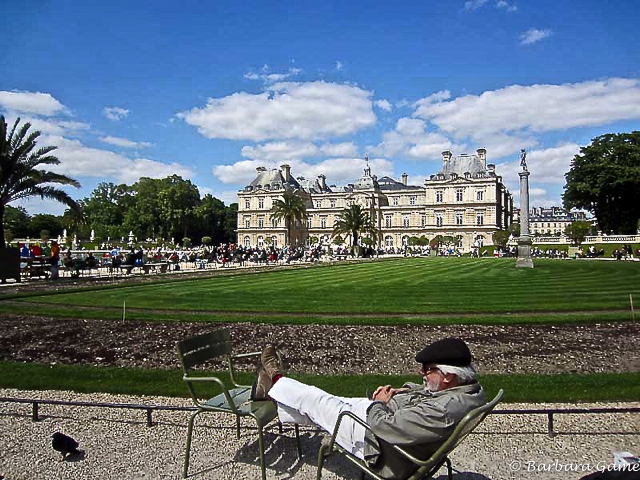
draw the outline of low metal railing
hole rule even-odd
[[[143,410],[146,412],[146,422],[148,427],[153,426],[152,413],[154,410],[163,411],[194,411],[198,409],[193,406],[180,406],[150,405],[119,403],[73,401],[15,398],[8,397],[0,397],[0,402],[7,402],[27,404],[32,404],[32,420],[35,422],[39,421],[39,405],[58,405],[88,407],[113,408]],[[533,409],[509,409],[493,410],[490,414],[514,414],[518,415],[525,414],[536,414],[547,415],[548,435],[551,437],[555,436],[554,427],[554,415],[563,414],[601,414],[612,413],[617,414],[636,413],[640,413],[640,407],[599,407],[597,408],[555,408]]]

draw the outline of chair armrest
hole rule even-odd
[[[239,354],[235,354],[230,357],[233,359],[237,359],[244,358],[261,355],[262,352],[258,351],[254,352],[252,352]]]
[[[230,395],[227,387],[223,381],[216,377],[189,377],[186,375],[183,376],[183,381],[188,384],[195,383],[213,382],[219,385],[226,399],[228,404],[233,412],[237,414],[237,409]],[[200,408],[205,408],[201,403],[196,396],[194,390],[190,384],[190,389],[194,403]]]
[[[342,411],[338,416],[335,427],[330,440],[328,448],[330,453],[334,447],[335,439],[339,431],[340,426],[344,417],[351,417],[354,421],[362,426],[367,430],[372,430],[370,426],[365,422],[350,411]]]

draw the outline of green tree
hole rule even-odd
[[[225,209],[224,231],[223,243],[233,243],[236,241],[238,208],[238,203],[232,203],[227,207]]]
[[[31,217],[23,207],[13,207],[7,204],[5,211],[4,222],[5,230],[11,230],[12,234],[14,238],[22,238],[29,235],[29,226],[31,219]]]
[[[103,182],[98,184],[89,197],[83,200],[83,209],[89,220],[89,225],[90,229],[94,229],[97,237],[102,238],[124,236],[126,232],[123,225],[126,211],[135,201],[130,191],[130,187],[124,184],[116,185],[112,183]]]
[[[270,212],[270,218],[273,220],[284,220],[287,231],[287,238],[285,238],[285,245],[291,243],[291,229],[294,221],[301,222],[305,221],[307,217],[306,205],[303,199],[297,191],[289,190],[285,190],[281,199],[276,199],[274,202]]]
[[[510,235],[509,231],[501,230],[499,230],[494,232],[492,236],[493,244],[501,248],[505,248],[508,242]]]
[[[63,226],[67,228],[70,234],[76,234],[78,238],[89,238],[89,219],[84,210],[82,201],[78,203],[80,208],[76,209],[66,209],[61,220]]]
[[[32,217],[29,224],[28,235],[31,237],[40,238],[42,231],[46,230],[50,236],[55,237],[62,234],[64,229],[62,222],[62,217],[49,214],[37,214]]]
[[[343,210],[339,216],[335,221],[333,231],[333,235],[344,234],[352,234],[352,251],[358,244],[358,239],[361,234],[369,233],[373,236],[377,235],[378,231],[373,221],[368,213],[358,204],[354,204]]]
[[[162,180],[163,187],[160,192],[159,196],[161,216],[166,223],[166,228],[172,235],[177,237],[181,235],[185,237],[195,229],[196,209],[200,203],[200,196],[197,187],[188,180],[183,179],[177,175],[173,175]]]
[[[207,193],[202,199],[200,203],[195,209],[194,213],[199,231],[202,235],[210,236],[212,244],[216,245],[227,242],[225,234],[225,222],[227,213],[227,209],[222,201]]]
[[[589,235],[591,228],[590,222],[579,220],[570,223],[565,229],[565,235],[573,241],[574,245],[580,245],[585,239],[587,235]]]
[[[71,185],[75,187],[81,186],[77,181],[69,177],[40,168],[44,165],[57,165],[61,162],[54,156],[49,154],[58,147],[52,146],[36,148],[39,131],[29,133],[30,123],[26,123],[18,130],[20,119],[16,120],[9,133],[4,116],[0,116],[0,249],[6,246],[4,234],[4,215],[6,206],[16,200],[37,196],[58,201],[76,209],[77,203],[64,191],[50,184]]]
[[[566,181],[563,197],[564,208],[581,208],[592,212],[596,217],[601,230],[608,233],[629,234],[635,233],[640,217],[640,131],[633,131],[632,133],[608,134],[594,138],[589,146],[581,148],[581,152],[572,159],[571,170],[565,175]]]

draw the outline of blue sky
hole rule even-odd
[[[74,199],[86,198],[100,181],[132,184],[141,176],[161,178],[175,173],[194,182],[202,190],[230,203],[236,201],[236,192],[253,179],[256,167],[274,168],[288,162],[295,176],[326,175],[328,183],[341,185],[358,179],[368,154],[374,175],[399,177],[406,171],[410,183],[418,185],[441,167],[441,151],[449,149],[456,155],[483,147],[516,198],[519,149],[527,148],[533,205],[559,205],[566,172],[574,155],[596,135],[637,130],[640,117],[640,50],[637,38],[640,10],[633,1],[459,0],[313,2],[237,1],[62,2],[28,1],[0,4],[0,111],[10,122],[20,116],[42,132],[41,145],[58,145],[59,170],[79,180],[83,188],[69,190]],[[23,204],[31,212],[62,213],[64,206],[38,200]]]

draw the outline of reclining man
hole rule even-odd
[[[280,421],[318,426],[333,434],[338,415],[347,409],[371,426],[371,432],[347,417],[343,419],[336,440],[343,448],[365,461],[383,478],[403,478],[417,467],[392,449],[391,444],[400,446],[413,455],[424,460],[437,450],[468,412],[486,403],[484,392],[477,379],[469,349],[462,339],[448,338],[432,343],[417,353],[415,358],[421,365],[423,384],[407,383],[401,388],[393,388],[389,385],[377,387],[371,399],[336,397],[316,387],[310,386],[284,376],[277,352],[273,346],[266,347],[261,356],[261,363],[253,392],[254,399],[270,399],[276,402]]]

